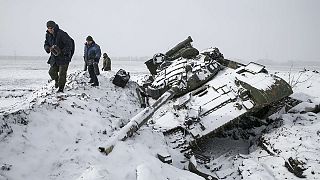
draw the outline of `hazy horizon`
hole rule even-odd
[[[211,0],[198,1],[194,0],[161,0],[132,0],[104,1],[96,0],[88,1],[80,0],[76,1],[68,0],[64,1],[32,0],[27,1],[11,0],[0,0],[0,55],[21,56],[46,56],[43,46],[47,20],[53,20],[76,41],[76,55],[81,56],[86,36],[91,35],[101,47],[103,52],[107,52],[111,57],[120,57],[129,56],[133,57],[150,56],[159,52],[165,52],[190,35],[194,41],[193,45],[200,50],[211,47],[218,47],[226,58],[244,59],[251,61],[262,59],[268,59],[276,61],[285,61],[312,59],[313,61],[320,60],[319,50],[320,44],[320,23],[319,19],[320,15],[319,7],[320,1],[314,0],[284,0],[280,1],[274,0],[244,0],[240,1],[232,0],[221,1]]]
[[[307,59],[301,60],[294,60],[280,61],[268,59],[257,59],[255,60],[249,59],[229,58],[229,60],[237,61],[237,62],[245,64],[252,62],[258,63],[262,65],[273,66],[286,66],[290,67],[291,66],[303,68],[307,68],[315,66],[314,67],[314,68],[319,70],[320,65],[320,61],[318,60]],[[36,56],[1,56],[0,54],[0,61],[14,60],[16,64],[18,64],[25,60],[29,62],[33,61],[35,63],[39,63],[37,62],[42,61],[45,66],[49,57],[48,55]],[[144,62],[153,57],[151,56],[110,56],[113,62],[119,63],[124,62],[129,62],[140,63],[141,66],[145,66]],[[80,55],[75,55],[72,59],[71,64],[77,63],[75,64],[83,63],[83,57]],[[101,64],[102,60],[100,60]]]

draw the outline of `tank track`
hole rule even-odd
[[[164,132],[165,137],[166,141],[170,147],[177,150],[181,153],[183,153],[185,157],[189,159],[193,153],[192,154],[191,147],[188,142],[187,140],[187,136],[189,136],[188,132],[186,131],[181,127],[178,127],[171,130]]]
[[[181,127],[177,127],[177,128],[164,132],[165,137],[166,141],[170,147],[177,150],[184,155],[185,158],[189,160],[193,155],[195,156],[197,163],[206,164],[210,162],[210,157],[208,157],[199,153],[196,153],[192,150],[193,148],[190,144],[187,138],[192,138],[189,136],[191,136],[188,132]]]

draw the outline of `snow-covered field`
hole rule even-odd
[[[19,101],[23,100],[26,94],[30,94],[34,90],[42,86],[49,81],[50,78],[48,74],[49,66],[46,62],[47,62],[48,57],[44,57],[42,60],[24,59],[12,59],[8,60],[4,59],[0,59],[2,65],[0,68],[0,109],[6,106],[11,105]],[[115,58],[112,62],[113,71],[117,71],[121,68],[126,70],[134,74],[139,74],[148,72],[146,68],[142,61],[133,60],[122,58]],[[78,70],[83,70],[83,58],[75,57],[70,64],[68,71],[69,74]],[[100,62],[100,68],[102,68],[102,62]]]
[[[39,62],[32,60],[0,60],[3,65],[0,69],[0,180],[74,179],[78,180],[105,179],[119,180],[124,179],[167,179],[174,180],[187,179],[194,180],[203,178],[183,169],[177,161],[181,155],[168,146],[162,133],[154,131],[151,124],[143,126],[136,135],[123,142],[119,142],[108,156],[100,153],[97,147],[105,145],[111,135],[115,133],[135,115],[142,110],[135,93],[136,81],[148,72],[142,61],[113,61],[113,72],[104,72],[98,77],[101,85],[95,88],[88,85],[88,73],[81,71],[83,65],[81,59],[72,61],[69,70],[69,74],[65,93],[56,95],[53,82],[48,82],[49,77],[47,73],[49,67],[45,64],[46,60]],[[303,101],[288,112],[280,112],[272,116],[276,121],[259,134],[259,142],[251,142],[241,139],[237,140],[229,138],[214,138],[207,148],[212,157],[210,167],[198,167],[201,171],[209,173],[219,179],[300,179],[284,166],[292,159],[300,164],[307,179],[320,179],[320,112],[310,112],[312,108],[320,104],[320,80],[319,67],[309,68],[304,72],[304,67],[271,67],[266,68],[294,85],[292,97]],[[130,72],[132,81],[124,88],[114,86],[110,80],[120,67]],[[174,166],[163,163],[157,158],[157,154],[162,152],[171,154]]]

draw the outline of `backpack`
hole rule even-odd
[[[128,81],[129,81],[130,77],[130,76],[129,72],[124,71],[126,70],[120,69],[116,74],[112,82],[114,84],[120,87],[124,88]]]

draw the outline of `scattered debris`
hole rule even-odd
[[[163,152],[159,153],[158,152],[157,157],[160,158],[158,159],[164,163],[171,164],[172,164],[172,159],[170,154]]]
[[[303,172],[307,169],[305,166],[305,162],[297,160],[298,159],[294,159],[291,157],[287,160],[289,161],[285,161],[285,165],[284,165],[289,171],[295,175],[300,178],[306,178],[306,176],[302,174],[304,173]]]
[[[12,165],[8,164],[4,164],[1,166],[1,170],[4,171],[10,171],[12,167]]]
[[[189,161],[188,169],[189,171],[194,173],[206,179],[207,180],[218,180],[218,179],[208,174],[202,172],[197,169],[197,164],[196,160],[194,156],[192,156]]]

